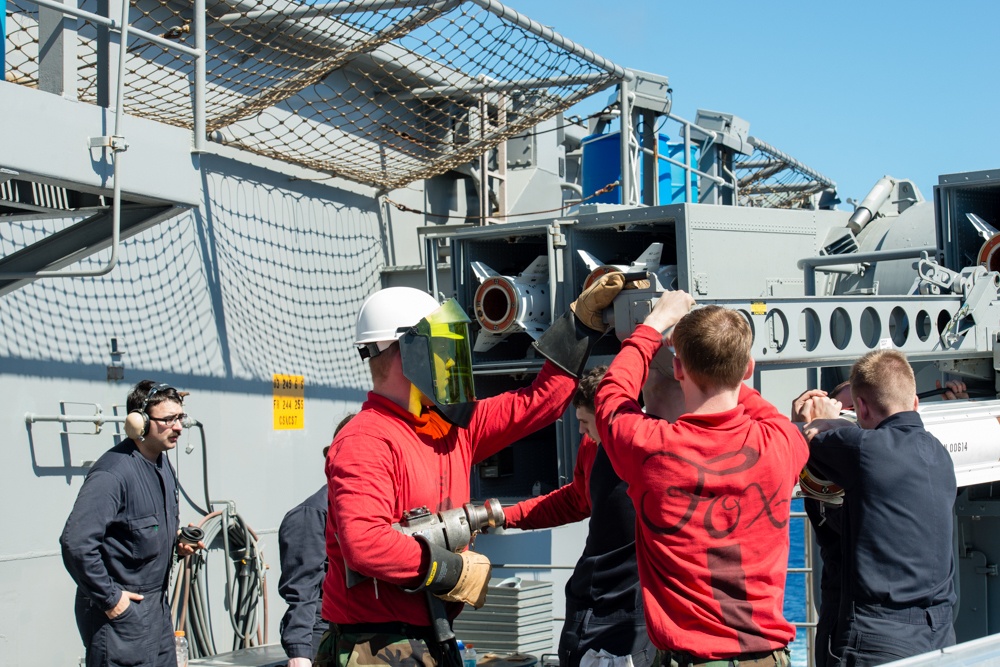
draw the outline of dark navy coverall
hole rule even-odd
[[[917,412],[909,411],[890,416],[873,429],[849,427],[817,434],[810,443],[810,465],[818,474],[846,489],[842,515],[842,600],[834,646],[844,667],[865,667],[931,651],[955,644],[952,609],[955,603],[953,533],[956,480],[952,459],[939,440],[926,431]]]
[[[318,491],[286,514],[280,525],[278,534],[281,574],[278,585],[278,592],[288,605],[280,626],[281,644],[289,658],[303,657],[311,660],[315,657],[322,635],[330,625],[321,617],[321,597],[327,562],[325,534],[328,510],[328,492],[325,483]]]
[[[836,667],[839,660],[832,650],[833,640],[836,636],[836,625],[840,609],[841,595],[841,573],[842,547],[841,538],[842,510],[840,506],[831,505],[812,498],[804,498],[804,507],[813,528],[822,564],[820,583],[820,602],[815,634],[814,657],[816,667]]]
[[[125,440],[100,457],[88,473],[60,539],[64,564],[77,585],[75,608],[78,627],[85,646],[87,667],[106,665],[176,667],[173,631],[167,597],[168,580],[176,546],[179,517],[178,499],[174,473],[166,456],[162,454],[154,464],[141,454],[132,440]],[[144,595],[144,600],[132,601],[126,611],[111,621],[104,612],[116,606],[123,589]]]

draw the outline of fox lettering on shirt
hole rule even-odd
[[[703,463],[695,460],[691,460],[673,452],[659,452],[648,455],[645,464],[656,467],[657,459],[668,457],[676,462],[670,467],[676,476],[677,464],[689,467],[696,480],[692,486],[687,485],[669,484],[663,489],[651,489],[643,492],[639,515],[644,524],[651,530],[660,534],[674,534],[682,530],[687,523],[699,516],[708,535],[719,539],[727,537],[741,525],[749,527],[762,518],[770,522],[775,529],[783,529],[787,526],[789,498],[781,495],[781,487],[765,490],[761,483],[753,482],[730,493],[720,494],[706,490],[708,479],[739,475],[757,464],[760,452],[745,446],[734,452],[725,454]],[[663,522],[660,515],[673,513],[679,508],[684,512],[673,521]],[[674,498],[687,499],[687,506],[675,504]]]

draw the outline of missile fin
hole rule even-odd
[[[548,275],[548,257],[545,255],[540,255],[526,268],[515,278],[515,282],[522,283],[535,283],[542,279],[547,279]]]
[[[634,261],[630,265],[629,269],[642,269],[652,273],[657,271],[661,261],[663,244],[659,242],[654,242]]]
[[[506,338],[506,334],[495,334],[487,332],[481,330],[477,335],[476,341],[474,345],[473,351],[481,353],[489,351],[491,349]]]
[[[602,261],[593,255],[583,250],[578,250],[578,253],[583,261],[588,271],[592,271],[604,265]]]
[[[492,277],[501,275],[495,271],[483,262],[473,261],[469,265],[474,274],[480,283]]]
[[[988,241],[994,236],[999,233],[998,230],[979,216],[973,213],[965,213],[968,220],[973,226],[978,234],[982,237],[984,241]]]

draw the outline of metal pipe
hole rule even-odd
[[[631,156],[630,143],[632,130],[631,117],[631,110],[628,81],[623,79],[619,84],[619,119],[620,123],[619,138],[621,176],[620,180],[621,196],[621,205],[633,205],[632,190]]]
[[[106,416],[101,413],[101,405],[96,405],[99,414],[91,415],[42,415],[30,412],[25,413],[25,423],[28,424],[48,422],[63,423],[92,423],[98,426],[108,423],[124,423],[127,416]],[[201,424],[195,419],[189,416],[181,424],[186,428],[197,426]]]
[[[224,15],[215,20],[222,23],[236,25],[262,20],[269,21],[274,18],[301,18],[319,16],[333,16],[406,7],[417,7],[429,4],[437,0],[356,0],[352,2],[334,2],[329,4],[301,6],[285,11],[270,9],[260,10],[243,13],[235,12]]]
[[[711,180],[719,185],[724,185],[728,187],[729,185],[725,179],[707,173],[699,170],[660,153],[658,155],[659,159],[682,168],[688,169],[695,174]],[[648,154],[657,154],[656,152],[645,147],[644,146],[641,150]]]
[[[825,189],[825,185],[816,181],[810,181],[805,183],[771,184],[748,185],[743,188],[743,192],[750,194],[775,194],[817,191]]]
[[[686,171],[684,176],[685,198],[685,203],[692,203],[691,174],[692,167],[691,162],[691,126],[687,122],[684,126],[684,162]]]
[[[198,54],[194,64],[194,88],[192,104],[193,143],[195,152],[204,152],[207,139],[206,114],[207,61],[206,28],[206,0],[193,0],[193,25],[195,48]]]
[[[934,254],[938,252],[937,246],[921,246],[908,248],[872,251],[863,253],[850,253],[849,258],[852,262],[869,262],[911,258],[912,257],[919,257],[921,253],[926,252]],[[802,269],[808,267],[828,266],[838,264],[843,264],[845,259],[848,259],[848,255],[822,255],[798,260],[796,267]]]
[[[787,165],[783,160],[773,159],[760,159],[756,160],[739,161],[736,166],[740,169],[756,169],[773,168],[777,167],[784,169]]]
[[[684,164],[665,157],[671,163],[682,167],[689,172],[693,172],[710,180],[713,185],[703,192],[699,199],[703,201],[714,186],[728,186],[734,191],[733,197],[735,201],[738,196],[738,188],[736,176],[730,173],[732,184],[719,177],[693,168],[691,161],[691,148],[694,141],[691,136],[691,130],[694,126],[705,138],[701,146],[702,155],[707,154],[710,147],[716,143],[718,136],[716,132],[698,126],[684,118],[668,112],[665,116],[683,126],[685,159]],[[693,195],[690,184],[690,173],[688,173],[685,182],[685,193],[686,201],[691,202]]]
[[[623,80],[632,80],[636,77],[631,71],[615,64],[570,40],[562,35],[536,22],[495,0],[468,0],[504,20],[511,22],[527,31],[564,49],[597,67],[606,71]]]
[[[651,152],[653,159],[649,169],[651,173],[646,176],[646,182],[652,192],[652,200],[654,206],[660,206],[663,202],[660,201],[659,174],[659,160],[661,156],[659,152],[660,143],[657,129],[654,122],[655,116],[646,113],[643,117],[643,126],[644,138],[648,143],[652,143],[653,148]],[[639,148],[643,151],[649,151],[648,147],[640,145]],[[648,120],[650,127],[646,127]]]
[[[697,127],[699,132],[705,135],[707,141],[706,146],[710,145],[716,141],[717,135],[715,131],[706,129],[688,120],[673,113],[668,113],[664,116],[682,125],[692,127]]]
[[[738,200],[740,192],[739,187],[739,181],[735,173],[729,169],[729,167],[724,164],[720,164],[720,169],[730,177],[731,181],[729,185],[733,192],[733,201],[734,205],[738,205]]]
[[[99,427],[106,423],[123,423],[125,420],[125,416],[104,416],[100,414],[94,415],[40,415],[29,412],[25,414],[25,423],[30,424],[42,422],[75,423],[92,423]],[[100,410],[100,406],[96,407]]]
[[[493,568],[510,569],[550,570],[571,570],[575,569],[576,565],[532,564],[503,563],[491,563]]]
[[[794,169],[824,184],[827,188],[836,189],[836,183],[828,178],[805,165],[794,158],[761,140],[749,135],[746,140],[750,145],[764,153],[788,163]]]
[[[26,0],[39,6],[48,8],[107,27],[117,30],[119,29],[118,22],[109,18],[51,0]],[[169,49],[179,51],[191,56],[198,57],[198,50],[179,43],[133,27],[130,32],[139,37]],[[127,20],[122,22],[127,23]]]
[[[814,627],[818,621],[816,605],[813,599],[813,594],[815,579],[814,568],[810,565],[805,574],[805,596],[806,618],[805,622]],[[813,530],[811,522],[807,519],[804,523],[804,562],[808,564],[814,563],[813,546]],[[816,639],[814,631],[808,631],[806,639],[810,656],[815,656],[814,648]]]
[[[431,296],[437,299],[439,290],[437,275],[437,266],[436,247],[435,240],[431,238],[424,238],[424,247],[426,257],[425,262],[427,273],[428,284]]]
[[[484,150],[479,155],[478,193],[479,197],[479,217],[478,224],[484,226],[490,223],[491,213],[489,181],[489,168],[488,151]],[[479,134],[477,139],[481,141],[487,136],[489,130],[488,119],[488,106],[484,95],[480,93],[478,97],[479,123]],[[476,180],[476,174],[473,172],[473,179]]]
[[[815,267],[842,265],[847,260],[858,263],[896,260],[920,257],[922,253],[936,254],[939,250],[934,246],[921,246],[917,247],[898,249],[874,251],[863,253],[851,253],[847,255],[824,255],[801,259],[797,263],[797,268],[804,269],[804,287],[806,296],[815,296]]]
[[[524,79],[512,81],[494,81],[478,82],[463,86],[456,85],[415,88],[409,91],[395,95],[395,99],[421,99],[445,96],[454,96],[462,93],[471,94],[478,94],[484,92],[517,91],[517,90],[586,84],[607,79],[607,73],[592,72],[587,74],[561,76],[561,77]]]
[[[575,569],[576,565],[561,565],[537,563],[491,563],[492,568],[508,569],[545,570],[571,570]],[[791,567],[787,568],[787,573],[807,573],[811,571],[811,568],[805,567]]]
[[[111,255],[105,266],[98,269],[71,271],[53,270],[49,271],[0,273],[0,277],[21,279],[25,278],[64,277],[93,277],[106,275],[112,271],[117,264],[119,251],[121,224],[121,153],[128,149],[121,134],[122,121],[124,116],[124,87],[129,26],[128,14],[131,0],[122,0],[122,7],[116,91],[114,132],[112,136],[108,137],[113,161],[113,187]]]
[[[6,18],[7,0],[0,0],[0,17],[3,17],[0,21],[0,44],[4,44],[4,48],[0,52],[0,80],[5,80],[6,68],[5,58],[6,50]]]
[[[853,264],[841,264],[818,267],[818,270],[823,273],[835,273],[849,275],[855,275],[861,272],[862,269],[869,265],[862,263],[855,263]]]
[[[559,222],[555,220],[548,227],[546,231],[546,246],[548,261],[549,294],[550,318],[550,325],[555,322],[556,292],[558,284],[558,278],[555,263],[555,238],[559,233]]]

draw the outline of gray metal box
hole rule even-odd
[[[478,610],[467,606],[454,622],[453,626],[456,636],[467,644],[473,644],[480,655],[487,652],[502,653],[524,653],[537,654],[550,651],[552,642],[552,581],[527,581],[516,578],[491,580],[484,606]],[[509,584],[518,581],[518,588]]]

